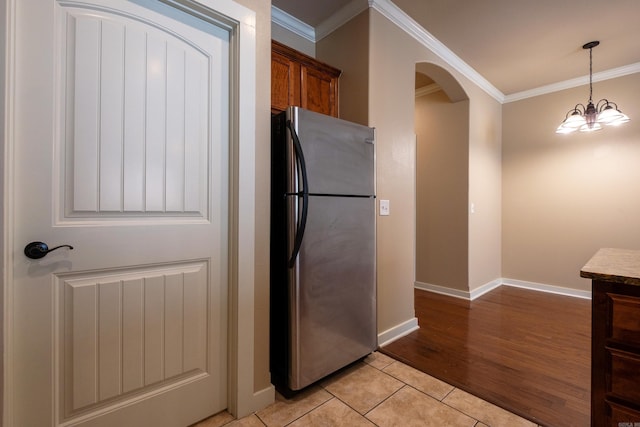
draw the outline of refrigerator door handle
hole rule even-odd
[[[308,205],[308,197],[309,197],[306,165],[300,141],[291,121],[292,120],[287,120],[287,124],[292,136],[296,159],[296,167],[302,177],[302,188],[297,193],[291,194],[303,199],[302,200],[302,212],[297,227],[292,254],[288,263],[289,268],[293,268],[301,246],[307,221]]]

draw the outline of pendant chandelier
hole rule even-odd
[[[586,107],[582,104],[578,104],[566,114],[564,121],[557,128],[556,133],[564,134],[573,132],[577,130],[585,132],[600,130],[603,125],[611,125],[616,126],[627,122],[631,119],[618,109],[617,104],[606,99],[602,99],[594,105],[592,98],[592,49],[599,45],[599,41],[593,41],[582,45],[583,49],[589,49],[590,66],[589,71],[589,99]]]

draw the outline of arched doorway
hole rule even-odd
[[[427,63],[418,63],[416,67],[415,127],[416,139],[416,268],[415,275],[416,287],[449,293],[468,291],[469,251],[468,237],[469,149],[469,99],[460,85],[447,71],[436,65]]]

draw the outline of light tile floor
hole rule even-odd
[[[192,427],[262,427],[289,426],[293,427],[340,426],[356,427],[360,426],[399,427],[424,426],[445,427],[538,427],[535,424],[382,354],[375,352],[363,361],[333,375],[290,400],[277,395],[276,402],[255,414],[236,420],[227,412],[220,413],[197,424]]]

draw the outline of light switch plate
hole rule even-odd
[[[379,203],[379,215],[382,216],[386,216],[390,215],[390,201],[388,200],[380,200]]]

